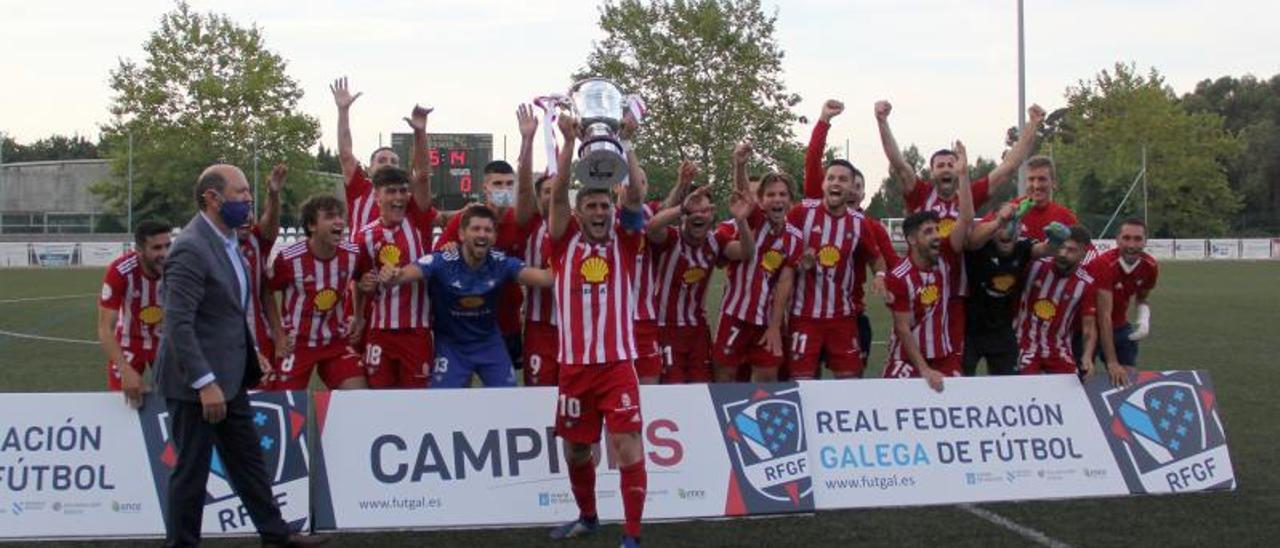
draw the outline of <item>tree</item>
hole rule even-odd
[[[1227,176],[1230,186],[1243,200],[1245,214],[1239,228],[1253,232],[1270,233],[1280,229],[1280,74],[1264,81],[1247,75],[1240,78],[1228,77],[1201,81],[1192,93],[1183,96],[1182,104],[1189,113],[1213,113],[1222,117],[1225,129],[1242,141],[1244,152],[1227,164]]]
[[[82,136],[74,135],[69,137],[61,135],[52,135],[26,145],[20,144],[10,137],[6,136],[0,139],[0,157],[6,163],[19,162],[95,159],[99,158],[99,145]]]
[[[783,53],[774,36],[776,17],[764,14],[759,0],[607,0],[600,9],[599,25],[607,37],[595,44],[584,69],[573,77],[602,76],[614,81],[625,92],[641,95],[649,108],[635,145],[649,173],[652,192],[664,193],[675,180],[675,172],[682,158],[699,162],[707,180],[713,183],[729,182],[732,146],[747,137],[771,167],[786,166],[793,178],[803,175],[803,146],[794,142],[791,126],[795,121],[805,122],[790,110],[801,98],[784,90],[781,64]],[[800,168],[794,168],[797,147]]]
[[[1116,64],[1113,71],[1103,70],[1093,80],[1083,81],[1067,90],[1068,113],[1063,123],[1071,137],[1056,136],[1052,144],[1061,194],[1057,199],[1076,206],[1106,207],[1106,211],[1080,211],[1084,223],[1096,231],[1122,199],[1141,167],[1142,148],[1146,147],[1152,233],[1184,237],[1221,235],[1226,231],[1230,217],[1241,208],[1240,200],[1228,185],[1224,165],[1241,152],[1240,142],[1223,130],[1223,117],[1212,113],[1187,113],[1156,69],[1143,76],[1132,65]],[[1142,202],[1131,200],[1121,214],[1130,215],[1137,213]],[[1088,203],[1083,203],[1082,185],[1090,178]],[[1095,222],[1084,221],[1090,215],[1103,219]]]
[[[329,173],[342,174],[341,165],[337,155],[331,149],[327,149],[323,143],[319,143],[316,155],[315,169],[320,172],[325,173]]]
[[[296,110],[303,93],[296,82],[285,73],[286,61],[266,48],[258,26],[243,27],[223,15],[194,13],[186,2],[179,2],[174,9],[161,17],[160,24],[143,46],[147,57],[141,64],[125,58],[110,74],[110,84],[115,93],[110,109],[111,120],[102,126],[103,138],[113,162],[114,180],[99,182],[94,188],[110,209],[121,213],[127,208],[125,178],[128,167],[127,147],[130,133],[133,140],[134,206],[135,218],[157,218],[180,224],[196,210],[191,189],[199,172],[216,161],[237,164],[253,179],[252,167],[256,152],[260,176],[264,181],[273,163],[286,162],[291,168],[290,184],[286,187],[285,203],[297,203],[312,192],[331,188],[308,173],[315,161],[308,150],[320,134],[317,120]]]

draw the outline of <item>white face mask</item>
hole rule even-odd
[[[490,191],[490,200],[495,206],[504,208],[507,207],[511,207],[514,201],[514,192],[509,189],[494,189]]]

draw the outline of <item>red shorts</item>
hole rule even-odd
[[[559,368],[558,355],[559,350],[558,327],[549,323],[535,322],[530,322],[525,325],[523,352],[524,367],[523,372],[525,386],[556,386]]]
[[[710,355],[710,347],[711,343],[709,326],[705,325],[683,327],[673,326],[661,327],[657,336],[662,355],[663,364],[660,381],[664,384],[705,383],[712,381]]]
[[[154,363],[156,351],[154,350],[133,351],[128,349],[123,349],[123,353],[129,364],[135,371],[141,375],[145,373],[146,368]],[[107,373],[108,389],[111,391],[122,391],[122,378],[118,365],[111,361],[107,362]]]
[[[925,360],[929,367],[940,372],[945,376],[952,377],[959,377],[963,375],[962,358],[960,354],[952,354],[944,357]],[[886,365],[883,375],[884,378],[920,378],[920,371],[909,361],[891,358]]]
[[[338,342],[325,347],[317,348],[300,347],[295,349],[294,353],[284,358],[279,365],[274,368],[275,374],[269,389],[276,390],[304,390],[308,388],[313,370],[319,365],[319,374],[326,387],[336,390],[342,382],[350,378],[363,377],[365,373],[361,365],[360,356],[343,342]]]
[[[784,364],[784,356],[771,354],[760,342],[768,327],[752,324],[733,317],[722,315],[720,319],[712,359],[717,367],[736,368],[745,364],[755,367],[776,368]]]
[[[637,356],[634,366],[638,376],[646,378],[657,378],[661,375],[663,368],[663,357],[658,341],[658,334],[659,330],[656,320],[639,320],[634,322],[633,328],[637,351]]]
[[[364,358],[364,364],[370,388],[425,388],[428,383],[434,353],[432,336],[427,328],[417,329],[385,330],[372,330],[368,332]]]
[[[1058,356],[1045,357],[1041,357],[1030,354],[1020,354],[1018,365],[1020,374],[1077,374],[1078,371],[1076,363],[1071,359]]]
[[[559,436],[570,442],[580,444],[592,444],[601,440],[601,427],[606,426],[611,433],[632,433],[641,431],[643,424],[641,414],[639,384],[635,369],[631,361],[623,360],[604,364],[582,365],[563,364],[560,369],[558,382],[559,394],[557,402],[556,431]]]
[[[828,319],[813,319],[793,316],[790,321],[789,356],[789,373],[792,380],[815,379],[820,356],[825,356],[827,368],[841,376],[861,376],[864,368],[858,337],[858,327],[856,317]]]

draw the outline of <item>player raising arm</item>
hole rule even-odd
[[[923,377],[932,389],[942,392],[944,376],[959,376],[962,371],[960,356],[953,347],[951,322],[961,321],[950,316],[952,310],[951,301],[959,294],[960,264],[974,213],[967,173],[967,156],[964,145],[958,141],[954,145],[958,162],[963,164],[958,176],[957,192],[959,215],[951,232],[944,237],[940,228],[940,218],[936,211],[921,211],[908,216],[902,225],[909,247],[907,257],[894,268],[886,282],[893,298],[888,305],[894,315],[888,362],[884,372],[884,377],[897,378]]]
[[[741,190],[735,190],[731,199],[730,210],[734,218],[729,222],[729,230],[713,230],[715,206],[709,198],[711,187],[702,186],[691,192],[679,207],[667,208],[657,213],[649,222],[646,229],[656,273],[655,290],[660,345],[665,363],[662,378],[663,384],[712,381],[710,354],[711,336],[705,315],[705,294],[714,268],[724,260],[750,261],[754,255],[754,235],[746,220],[754,208],[754,202]],[[678,220],[681,228],[672,227]]]
[[[595,494],[595,466],[591,446],[601,439],[601,427],[607,425],[609,442],[619,465],[620,489],[624,518],[623,547],[638,546],[647,482],[643,452],[640,392],[633,362],[637,355],[632,327],[634,316],[632,294],[636,258],[644,238],[641,187],[633,181],[623,192],[621,213],[616,222],[609,190],[584,188],[576,195],[576,205],[571,208],[568,177],[579,123],[569,115],[561,115],[560,128],[566,139],[560,152],[549,211],[549,252],[555,277],[555,297],[560,329],[560,363],[556,432],[564,440],[571,488],[579,509],[579,518],[550,531],[553,539],[568,538],[595,531],[599,526]]]
[[[927,208],[939,214],[943,236],[948,235],[952,224],[958,215],[957,182],[961,165],[955,151],[944,149],[935,152],[929,159],[930,181],[920,178],[913,167],[906,161],[889,126],[888,119],[893,107],[888,101],[878,101],[874,107],[883,150],[890,163],[893,175],[900,181],[907,214]],[[1028,121],[1020,130],[1018,140],[996,168],[988,175],[972,183],[971,190],[975,209],[982,207],[999,186],[1010,179],[1034,149],[1036,134],[1045,117],[1045,111],[1038,105],[1032,105],[1028,110]]]

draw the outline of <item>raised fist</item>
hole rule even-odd
[[[841,114],[844,109],[844,103],[834,99],[829,99],[824,103],[820,117],[821,120],[828,122],[833,118]]]
[[[892,104],[885,100],[880,100],[875,103],[875,115],[878,121],[886,121],[890,114],[892,109]]]

